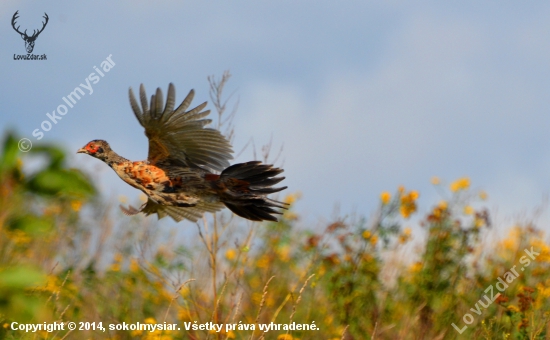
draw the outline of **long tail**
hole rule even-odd
[[[257,221],[269,220],[270,221],[278,221],[272,214],[283,214],[273,208],[287,209],[286,203],[270,199],[266,197],[269,194],[281,191],[288,187],[273,188],[272,186],[282,181],[286,177],[274,177],[285,170],[276,168],[271,165],[262,164],[258,161],[252,161],[233,165],[225,169],[220,175],[220,182],[223,183],[226,189],[222,199],[223,203],[233,212],[237,215],[250,220]]]

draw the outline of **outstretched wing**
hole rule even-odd
[[[186,112],[194,96],[194,90],[191,91],[175,111],[175,86],[170,82],[166,103],[163,108],[163,95],[161,89],[157,87],[156,94],[152,95],[150,104],[148,103],[144,85],[140,85],[140,94],[141,108],[136,100],[132,88],[129,89],[130,104],[137,119],[145,129],[145,133],[149,140],[149,146],[148,161],[154,165],[170,164],[191,167],[200,167],[211,171],[213,170],[220,171],[229,166],[229,159],[233,159],[231,146],[229,142],[218,130],[204,127],[212,121],[204,118],[211,112],[208,110],[200,112],[206,107],[206,102]]]
[[[120,206],[121,210],[127,215],[131,216],[142,212],[146,214],[147,216],[156,213],[159,219],[169,216],[177,222],[186,219],[195,222],[202,217],[205,212],[210,212],[212,213],[220,210],[225,206],[221,203],[213,203],[201,202],[193,207],[183,207],[167,206],[159,204],[150,199],[138,209],[131,206],[127,208],[121,205]]]

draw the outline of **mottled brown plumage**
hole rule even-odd
[[[226,206],[236,214],[249,220],[260,221],[264,220],[277,221],[273,214],[281,214],[276,208],[287,209],[284,203],[267,198],[268,194],[286,189],[286,187],[276,188],[271,187],[285,178],[276,176],[284,170],[255,161],[228,166],[233,152],[227,139],[217,130],[204,127],[212,121],[205,118],[211,111],[203,111],[206,102],[186,112],[194,96],[193,89],[175,111],[175,87],[170,83],[165,106],[162,93],[159,87],[148,103],[143,85],[140,86],[140,94],[141,108],[136,100],[131,87],[129,91],[131,106],[136,117],[145,130],[145,134],[149,140],[148,160],[132,162],[116,154],[104,140],[93,140],[77,152],[85,153],[101,160],[110,166],[122,180],[145,193],[149,200],[138,209],[131,207],[121,207],[124,213],[131,215],[142,212],[148,215],[156,213],[159,218],[170,216],[177,221],[184,219],[196,221],[206,212],[215,212]]]

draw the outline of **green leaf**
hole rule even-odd
[[[11,230],[20,230],[30,234],[44,233],[52,229],[53,223],[44,218],[29,214],[13,218],[8,224]]]
[[[2,153],[0,157],[0,174],[15,168],[16,166],[18,156],[20,152],[18,148],[18,142],[13,132],[8,132],[4,140]]]
[[[47,169],[36,174],[28,183],[29,190],[38,194],[55,196],[60,195],[80,198],[93,196],[95,193],[95,189],[85,176],[80,171],[73,169],[68,170],[62,169]]]
[[[14,267],[12,268],[0,269],[0,291],[11,290],[21,290],[38,286],[44,285],[46,281],[46,276],[40,271],[36,269],[29,267]]]

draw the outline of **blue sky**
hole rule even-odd
[[[208,100],[208,75],[220,76],[225,69],[233,73],[227,90],[240,100],[235,125],[235,150],[240,150],[252,137],[258,148],[272,137],[275,148],[284,145],[283,158],[288,192],[300,191],[303,195],[296,208],[310,222],[329,218],[336,203],[344,213],[355,211],[368,216],[376,209],[381,191],[393,191],[400,185],[420,191],[421,212],[441,198],[429,183],[432,175],[450,181],[462,176],[470,176],[474,188],[489,192],[488,206],[501,216],[529,215],[550,191],[550,112],[550,3],[540,1],[524,2],[498,1],[425,2],[391,1],[230,1],[159,1],[36,2],[7,0],[0,3],[0,57],[2,109],[0,127],[10,127],[35,143],[32,133],[62,101],[76,87],[110,54],[116,65],[94,87],[94,93],[85,95],[40,141],[59,143],[72,153],[92,139],[106,139],[121,156],[138,161],[147,156],[147,140],[131,112],[127,96],[128,87],[144,83],[150,94],[159,85],[165,92],[169,81],[176,85],[178,101],[192,88],[196,90],[195,104]],[[18,25],[29,30],[39,28],[44,11],[49,15],[49,23],[37,40],[33,54],[47,54],[48,61],[14,61],[13,54],[25,54],[23,39],[11,28],[11,18],[17,9],[19,13]],[[74,166],[100,170],[101,187],[107,195],[139,196],[104,165],[84,155],[72,156]],[[236,161],[252,160],[252,152],[249,148]]]

